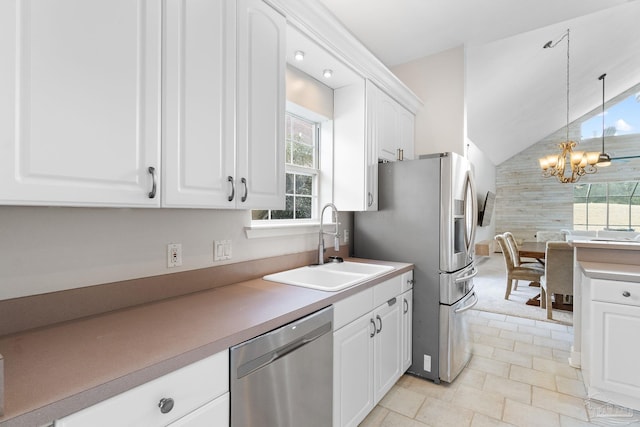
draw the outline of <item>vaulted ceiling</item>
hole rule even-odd
[[[570,28],[570,121],[574,120],[602,105],[602,88],[598,76],[607,72],[607,100],[640,83],[640,1],[634,0],[441,0],[320,0],[357,38],[385,64],[391,67],[462,45],[466,53],[466,79],[465,98],[467,109],[467,135],[495,164],[499,164],[536,142],[566,125],[566,40],[553,49],[542,49],[546,41],[558,41],[566,30]]]

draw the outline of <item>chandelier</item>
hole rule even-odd
[[[569,28],[557,42],[548,41],[542,48],[555,48],[565,37],[567,41],[566,91],[566,140],[558,145],[561,150],[560,154],[551,154],[539,159],[539,164],[542,170],[542,174],[544,178],[554,176],[562,183],[576,183],[583,175],[597,172],[596,164],[598,163],[600,154],[599,152],[594,152],[574,151],[578,143],[569,139],[569,101],[570,87],[569,83],[570,57],[570,31]]]

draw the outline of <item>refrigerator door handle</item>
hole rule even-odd
[[[465,216],[465,240],[467,252],[470,256],[473,244],[475,239],[477,216],[477,203],[475,186],[470,169],[466,173],[464,196]],[[471,212],[468,212],[466,208],[471,197]]]
[[[469,310],[473,308],[478,302],[479,299],[478,298],[476,293],[474,291],[472,295],[474,297],[474,301],[470,304],[458,309],[454,310],[454,313],[458,314]]]
[[[455,283],[459,283],[464,282],[478,275],[478,270],[474,267],[471,274],[461,277],[455,279]]]

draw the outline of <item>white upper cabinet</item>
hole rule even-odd
[[[232,193],[232,182],[235,178],[235,124],[236,38],[236,3],[232,0],[211,1],[207,0],[167,0],[165,10],[164,96],[163,100],[164,116],[163,139],[163,205],[169,207],[235,207],[235,198],[229,200]]]
[[[414,130],[415,116],[384,92],[372,84],[372,90],[376,92],[375,103],[375,108],[378,113],[377,128],[378,154],[379,158],[385,161],[408,160],[413,159],[414,145]]]
[[[285,209],[284,136],[286,43],[286,21],[284,17],[260,0],[238,0],[238,26],[237,137],[236,192],[238,207],[244,209]]]
[[[7,95],[0,108],[0,204],[99,206],[226,208],[284,208],[285,18],[261,0],[165,0],[8,0],[0,2],[0,92]]]
[[[165,170],[163,207],[251,208],[284,208],[284,143],[283,139],[285,100],[285,18],[260,0],[188,1],[168,0],[166,11],[166,42],[164,102],[165,115],[163,157]]]
[[[378,200],[377,189],[377,173],[378,153],[375,122],[378,116],[375,107],[376,94],[371,83],[363,79],[359,82],[334,90],[334,202],[339,210],[350,211],[377,211]]]
[[[160,91],[161,0],[93,0],[3,0],[0,4],[0,89],[2,96],[0,112],[0,204],[113,206],[160,206]]]

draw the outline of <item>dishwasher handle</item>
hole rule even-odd
[[[328,322],[311,331],[305,335],[293,341],[273,350],[246,362],[238,367],[236,373],[238,379],[248,375],[265,366],[283,357],[301,347],[314,341],[332,330],[332,323]]]

